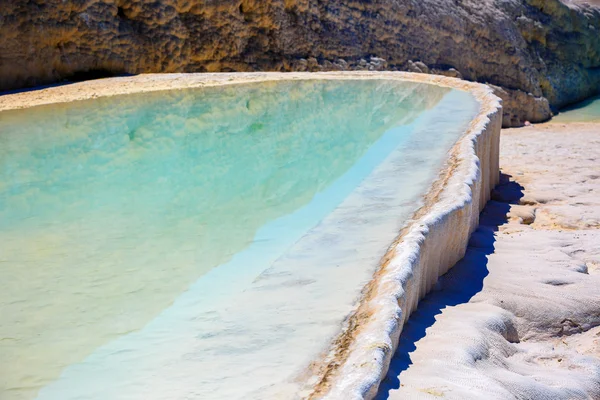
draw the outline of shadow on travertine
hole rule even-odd
[[[433,291],[423,299],[404,327],[399,342],[398,348],[391,362],[387,376],[382,382],[376,400],[383,400],[388,399],[389,391],[400,387],[399,375],[412,364],[411,354],[416,348],[416,343],[427,335],[427,329],[435,323],[437,314],[441,314],[443,309],[465,303],[482,290],[484,280],[488,273],[487,262],[488,256],[494,252],[495,235],[499,227],[507,222],[507,215],[511,204],[518,204],[523,195],[523,187],[513,180],[510,175],[501,174],[498,186],[493,190],[492,197],[480,215],[480,223],[478,228],[471,236],[465,256],[447,273],[440,278]]]

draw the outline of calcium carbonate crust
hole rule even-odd
[[[384,378],[397,345],[404,324],[419,302],[433,287],[439,278],[464,256],[469,237],[478,225],[479,214],[490,197],[491,190],[499,181],[499,141],[502,122],[502,111],[501,102],[488,87],[448,78],[427,80],[431,83],[469,91],[480,103],[479,115],[471,122],[468,130],[452,149],[444,169],[425,197],[425,206],[418,210],[385,255],[375,276],[365,289],[359,306],[346,322],[344,330],[335,341],[333,349],[322,363],[313,365],[312,387],[309,398],[338,399],[371,399],[376,395],[380,382]]]
[[[328,353],[310,366],[303,388],[304,397],[314,399],[373,399],[387,370],[404,324],[421,299],[432,289],[438,278],[463,257],[470,235],[478,225],[479,215],[499,177],[499,140],[502,121],[502,102],[488,86],[448,77],[400,72],[336,72],[332,73],[234,73],[212,74],[153,74],[96,80],[0,96],[0,111],[124,94],[278,80],[333,79],[374,79],[411,81],[437,85],[470,92],[480,104],[479,113],[470,124],[468,129],[450,151],[445,166],[425,197],[424,206],[417,210],[383,258],[373,278],[363,291],[361,299],[355,310],[346,320],[340,334],[334,339]]]

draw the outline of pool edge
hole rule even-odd
[[[463,257],[471,234],[478,225],[480,212],[490,197],[491,191],[499,179],[499,144],[502,119],[501,100],[495,96],[489,87],[448,78],[439,80],[435,79],[425,81],[470,92],[480,103],[479,113],[471,122],[469,128],[450,151],[446,166],[425,196],[425,203],[401,232],[384,257],[373,279],[365,289],[359,306],[346,322],[344,331],[335,339],[333,348],[324,362],[312,366],[315,373],[310,381],[318,383],[311,385],[309,398],[340,399],[372,399],[377,393],[379,385],[386,374],[404,324],[419,302],[432,288],[438,279]]]

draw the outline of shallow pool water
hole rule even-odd
[[[562,109],[558,115],[553,118],[552,122],[564,123],[583,122],[600,122],[600,96],[598,96]]]
[[[301,388],[306,367],[329,346],[381,258],[437,173],[447,152],[479,109],[475,100],[464,92],[416,83],[375,80],[318,80],[264,83],[120,96],[0,113],[0,305],[0,397],[4,399],[234,399],[293,398]]]

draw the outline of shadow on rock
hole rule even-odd
[[[477,229],[471,236],[465,256],[447,273],[440,278],[435,289],[422,300],[403,328],[400,338],[398,348],[391,362],[387,376],[381,384],[375,400],[383,400],[388,398],[390,390],[400,388],[400,374],[412,365],[411,354],[416,348],[416,343],[426,336],[428,328],[435,323],[437,315],[441,313],[443,309],[465,303],[482,290],[484,280],[488,273],[487,263],[489,255],[494,252],[495,234],[500,226],[506,223],[511,204],[518,204],[523,195],[523,187],[513,180],[510,175],[501,174],[499,185],[493,190],[492,198],[486,205],[480,216],[480,223]]]
[[[119,77],[130,77],[138,74],[122,73],[117,73],[102,69],[91,69],[93,70],[77,71],[64,78],[62,82],[60,82],[44,85],[40,85],[4,91],[0,91],[0,96],[14,94],[37,91],[55,87],[64,86],[79,82],[106,78]]]

